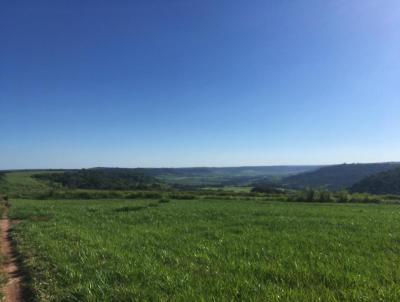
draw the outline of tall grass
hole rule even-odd
[[[159,202],[141,200],[71,201],[58,201],[16,200],[11,208],[11,217],[22,221],[13,230],[12,236],[25,259],[25,264],[32,278],[31,285],[38,301],[398,301],[400,297],[400,209],[397,205],[349,204],[320,203],[316,204],[223,200],[190,200]]]

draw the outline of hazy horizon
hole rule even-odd
[[[215,166],[207,166],[203,165],[193,166],[119,166],[105,165],[93,166],[71,167],[48,167],[44,166],[40,167],[36,167],[12,168],[4,168],[0,167],[0,171],[15,170],[70,170],[83,169],[102,168],[141,169],[174,169],[197,168],[240,168],[244,167],[248,168],[257,167],[296,167],[307,166],[311,167],[343,165],[344,164],[348,165],[357,164],[375,164],[396,163],[400,163],[400,161],[385,161],[383,162],[348,162],[336,163],[314,164],[271,164],[249,165],[237,165]]]

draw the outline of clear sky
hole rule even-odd
[[[0,4],[0,169],[17,168],[70,168],[100,166],[218,166],[400,161],[400,0],[281,1],[207,0],[77,1],[3,0]]]

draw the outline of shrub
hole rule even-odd
[[[156,192],[142,192],[143,199],[144,198],[155,199],[162,198],[162,195],[160,193]]]
[[[162,198],[162,196],[160,193],[156,192],[133,192],[126,195],[125,198],[130,199],[136,199],[140,198],[149,199],[155,199]]]
[[[346,191],[341,191],[337,193],[337,196],[336,201],[339,203],[347,203],[351,202],[351,195]]]
[[[253,193],[259,193],[276,194],[284,194],[285,192],[285,190],[281,188],[275,187],[277,186],[267,185],[257,185],[250,191]]]
[[[324,190],[325,191],[319,191],[317,195],[317,201],[320,202],[335,202],[335,198],[334,200],[332,193],[328,191]]]
[[[363,194],[353,194],[351,198],[351,202],[356,203],[382,203],[384,200],[380,197],[375,195]]]
[[[158,201],[158,202],[162,204],[163,203],[169,203],[170,201],[170,200],[166,198],[163,198]]]
[[[195,196],[190,194],[176,194],[172,193],[174,194],[169,194],[169,198],[173,199],[184,200],[190,200],[195,199]]]
[[[301,202],[334,202],[335,200],[333,197],[331,192],[325,190],[323,191],[319,191],[311,189],[307,189],[302,191],[298,192],[293,196],[289,197],[289,201],[290,200]]]

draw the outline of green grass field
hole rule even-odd
[[[149,200],[56,201],[14,200],[10,216],[21,221],[14,229],[12,234],[20,253],[24,256],[26,268],[31,279],[30,285],[38,301],[400,301],[400,207],[396,205],[346,204],[311,204],[257,201],[190,200],[161,203]]]
[[[0,286],[4,284],[6,284],[5,283],[7,279],[4,273],[2,272],[0,272]],[[3,201],[0,195],[0,217],[3,218],[4,208],[3,203]],[[2,253],[0,253],[0,263],[3,263],[4,261],[4,257]],[[0,292],[0,299],[1,301],[3,297],[3,293],[1,292]]]
[[[5,174],[4,182],[0,183],[0,193],[7,195],[11,197],[24,198],[47,192],[49,189],[49,185],[45,182],[40,181],[30,176],[41,173],[45,171],[15,171],[13,172],[9,172]],[[50,173],[56,173],[55,172],[48,172]]]

